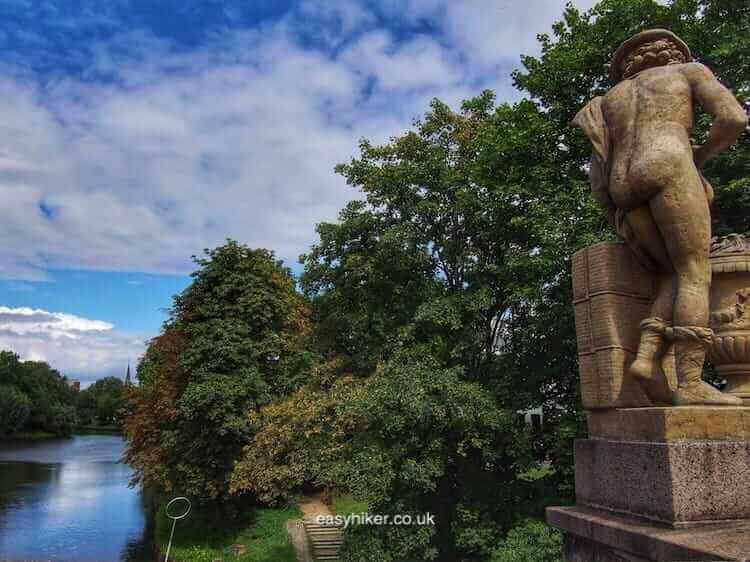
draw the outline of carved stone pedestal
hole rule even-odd
[[[565,533],[565,562],[744,560],[750,554],[750,407],[687,406],[683,407],[614,409],[588,413],[591,439],[577,440],[575,447],[577,506],[551,509],[547,513],[549,523]]]
[[[548,508],[548,522],[565,533],[564,561],[569,562],[610,562],[750,560],[750,407],[722,405],[658,407],[628,370],[639,348],[640,322],[650,314],[656,281],[625,244],[606,242],[583,249],[573,257],[573,285],[582,397],[587,417],[590,438],[575,442],[576,506]],[[745,309],[750,295],[750,245],[745,238],[735,236],[715,243],[712,249],[711,323],[715,333],[708,353],[718,372],[729,380],[728,391],[750,402],[750,313]],[[677,387],[673,346],[663,346],[654,359],[672,391]]]

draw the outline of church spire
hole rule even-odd
[[[131,386],[132,385],[130,369],[130,364],[128,361],[128,364],[124,383],[126,387],[127,386]]]

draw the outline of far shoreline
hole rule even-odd
[[[0,438],[0,444],[22,441],[40,441],[56,439],[68,439],[78,435],[122,435],[122,429],[118,426],[78,426],[70,434],[64,435],[41,431],[23,431]]]

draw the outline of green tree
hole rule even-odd
[[[82,390],[76,400],[76,410],[80,425],[93,425],[96,421],[97,406],[95,397],[89,392]]]
[[[176,297],[162,335],[155,339],[138,367],[139,386],[130,389],[124,424],[129,441],[126,457],[136,470],[138,477],[150,485],[191,495],[203,500],[229,499],[229,482],[234,462],[252,435],[248,415],[277,396],[296,390],[301,383],[311,356],[305,346],[309,325],[307,303],[295,289],[295,282],[290,272],[267,250],[254,250],[229,240],[225,245],[206,252],[204,257],[195,259],[198,268],[192,275],[193,283]]]
[[[98,380],[90,386],[77,394],[76,401],[77,414],[81,423],[92,423],[96,422],[102,425],[108,425],[120,422],[121,412],[124,405],[124,393],[125,385],[119,378],[110,376]]]
[[[51,405],[47,414],[47,420],[45,429],[59,435],[70,436],[78,423],[75,407],[71,404],[65,404],[58,402]]]
[[[349,376],[340,376],[329,386],[312,383],[285,398],[278,400],[251,414],[250,419],[253,436],[235,465],[231,482],[233,494],[249,493],[263,502],[274,504],[293,500],[295,495],[308,484],[320,488],[333,486],[335,482],[334,472],[339,461],[346,456],[349,449],[346,444],[352,439],[353,428],[337,411],[342,405],[348,403],[357,392],[361,392],[362,380]],[[311,372],[311,378],[321,381],[322,372],[337,365],[322,363]]]
[[[6,437],[16,432],[23,427],[29,418],[31,407],[31,402],[25,394],[16,388],[11,386],[4,385],[0,387],[0,437]]]
[[[466,381],[461,367],[446,368],[425,349],[412,348],[397,353],[374,374],[363,389],[340,407],[339,415],[354,427],[335,475],[336,482],[368,504],[370,512],[386,514],[434,515],[435,525],[405,527],[375,526],[354,527],[348,538],[344,555],[346,560],[463,560],[467,555],[484,556],[495,544],[501,520],[512,521],[523,508],[512,512],[507,509],[511,488],[520,496],[526,484],[517,477],[520,469],[530,458],[523,459],[522,422],[515,413],[500,409],[493,395],[479,383]]]
[[[338,224],[319,225],[320,241],[303,260],[302,286],[312,299],[320,330],[317,341],[323,353],[343,354],[358,375],[372,380],[357,398],[343,405],[338,411],[357,427],[340,465],[337,482],[378,510],[413,513],[431,511],[437,514],[437,528],[359,529],[351,534],[346,556],[357,561],[376,551],[383,560],[485,558],[495,546],[498,537],[524,515],[539,514],[548,490],[548,473],[534,471],[533,442],[516,411],[545,402],[545,388],[554,387],[556,396],[570,404],[575,393],[574,339],[557,341],[548,332],[532,333],[558,285],[549,281],[566,265],[567,251],[598,224],[599,218],[583,187],[573,194],[559,191],[557,168],[546,162],[538,147],[556,136],[530,103],[495,108],[492,94],[486,92],[455,112],[438,101],[414,130],[379,147],[362,140],[360,157],[337,169],[367,197],[344,208]],[[570,355],[568,361],[555,365],[556,352]]]
[[[17,354],[7,351],[0,351],[0,385],[14,389],[22,394],[28,402],[29,408],[22,428],[27,429],[45,431],[63,435],[70,433],[77,422],[74,409],[75,394],[63,376],[43,361],[21,361]]]

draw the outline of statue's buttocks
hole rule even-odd
[[[605,95],[602,104],[604,118],[611,132],[612,146],[612,159],[610,179],[610,193],[614,203],[619,209],[630,210],[646,203],[670,182],[683,168],[694,167],[692,150],[688,131],[693,127],[693,108],[690,84],[684,73],[685,64],[645,70],[637,76],[622,82]]]

